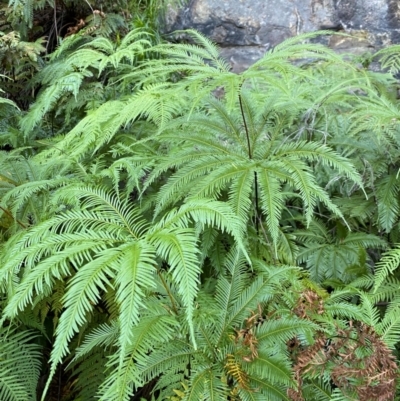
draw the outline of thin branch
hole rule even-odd
[[[54,0],[54,23],[56,39],[56,44],[57,46],[59,42],[58,41],[59,36],[57,24],[57,11],[56,9],[57,5],[56,0]]]
[[[25,229],[29,227],[23,223],[13,216],[11,212],[10,211],[6,209],[1,206],[0,205],[0,209],[6,214],[19,224],[21,227]]]
[[[86,0],[85,1],[91,10],[92,12],[93,15],[94,13],[94,11],[90,3]]]
[[[259,208],[258,189],[258,185],[257,172],[254,172],[255,182],[255,216],[254,221],[256,228],[256,232],[258,236],[259,234],[259,222],[258,224],[259,216]],[[253,157],[251,148],[250,137],[246,120],[243,107],[242,100],[240,93],[239,94],[239,101],[242,118],[244,125],[247,140],[248,150],[248,154],[250,160]]]
[[[256,231],[258,236],[259,234],[259,226],[258,222],[259,218],[259,212],[258,214],[259,208],[259,204],[258,185],[258,181],[257,172],[255,171],[254,170],[255,188],[255,203],[256,217],[255,215],[256,223]]]
[[[244,112],[241,95],[239,93],[239,101],[241,113],[244,125],[247,140],[248,148],[248,154],[250,159],[252,159],[252,154],[250,140],[247,124]]]

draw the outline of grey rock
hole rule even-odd
[[[231,47],[224,47],[220,48],[220,52],[221,56],[231,64],[232,70],[234,72],[239,73],[245,70],[262,57],[265,53],[265,49],[261,47],[257,46],[233,46]]]
[[[223,56],[230,61],[234,71],[240,72],[256,61],[268,50],[287,38],[306,32],[311,32],[322,29],[339,30],[352,34],[355,38],[334,37],[325,42],[338,52],[350,52],[358,54],[377,49],[392,43],[400,43],[400,0],[190,0],[185,6],[179,9],[170,6],[165,21],[165,32],[191,28],[199,30],[219,45]]]

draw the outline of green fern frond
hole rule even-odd
[[[376,293],[381,286],[384,282],[386,278],[398,268],[400,264],[400,254],[399,247],[397,247],[384,254],[380,261],[377,263],[375,273],[374,293]]]
[[[153,348],[158,343],[164,343],[172,339],[173,329],[179,324],[167,311],[163,306],[158,303],[155,309],[154,304],[149,303],[145,305],[149,308],[143,311],[144,315],[137,326],[132,327],[132,336],[133,340],[126,350],[122,367],[120,361],[120,356],[116,354],[110,357],[107,365],[110,369],[110,374],[100,388],[101,401],[128,401],[133,392],[133,389],[139,387],[143,381],[141,377],[138,362],[143,361],[143,365],[147,366],[146,361],[148,357],[148,350]]]
[[[121,355],[121,365],[123,362],[123,357],[126,349],[132,341],[131,332],[131,328],[138,323],[140,319],[139,312],[139,305],[141,304],[146,292],[153,288],[155,269],[155,250],[144,241],[139,241],[130,246],[122,257],[126,260],[121,261],[121,265],[116,277],[117,292],[116,296],[120,309],[119,319],[120,323],[120,332],[119,343]],[[188,319],[193,318],[189,314]]]
[[[272,355],[267,351],[265,352],[260,352],[254,362],[255,363],[250,364],[248,370],[250,374],[256,376],[260,377],[270,382],[276,382],[288,386],[288,387],[294,384],[290,365],[289,361],[286,361],[281,358],[281,355]]]
[[[388,233],[393,227],[393,226],[397,221],[399,214],[399,204],[398,197],[399,189],[398,178],[398,174],[391,174],[376,182],[376,194],[378,210],[378,215],[380,226],[383,229]]]
[[[41,121],[45,114],[55,106],[62,95],[66,92],[70,92],[73,94],[77,95],[81,84],[85,76],[82,73],[76,72],[75,73],[71,73],[65,76],[56,84],[49,87],[44,90],[36,103],[32,107],[29,114],[26,115],[21,121],[21,127],[24,132],[27,133],[31,132],[34,127]]]
[[[290,401],[290,399],[287,395],[287,390],[285,386],[280,386],[275,383],[272,383],[258,377],[250,376],[249,378],[252,388],[259,389],[261,391],[247,391],[244,389],[240,389],[239,392],[240,396],[243,397],[243,400],[254,401],[261,401],[268,397],[272,401]]]
[[[307,399],[312,399],[316,401],[332,401],[331,394],[332,396],[332,391],[330,383],[324,381],[324,379],[319,380],[312,380],[308,383],[302,388],[302,392],[303,396]]]
[[[86,356],[85,359],[75,363],[72,363],[69,367],[69,372],[74,382],[73,388],[77,395],[77,399],[82,400],[92,400],[98,392],[99,388],[106,378],[106,366],[109,354],[100,349]]]
[[[392,46],[381,49],[374,54],[372,58],[378,59],[381,64],[382,69],[388,69],[393,75],[398,73],[400,69],[400,60],[398,56],[398,52],[400,48],[400,45],[392,45]]]
[[[175,282],[179,284],[179,291],[186,309],[187,320],[189,325],[194,346],[196,346],[193,325],[194,299],[198,289],[200,268],[199,259],[199,250],[195,245],[196,239],[192,230],[188,229],[182,229],[178,228],[173,230],[169,229],[162,229],[150,234],[149,242],[157,248],[159,255],[169,263],[172,277]]]
[[[360,293],[360,298],[362,302],[362,306],[361,310],[363,315],[363,321],[372,327],[376,327],[380,319],[380,315],[379,311],[371,302],[369,298],[369,297],[362,293]]]
[[[226,327],[239,325],[244,319],[249,310],[255,310],[257,305],[262,302],[265,302],[271,299],[275,292],[274,286],[278,284],[283,285],[284,280],[287,279],[288,273],[296,269],[292,267],[285,267],[281,266],[279,271],[269,274],[266,272],[264,278],[262,275],[252,282],[252,284],[242,292],[238,298],[233,304],[230,310],[230,314],[223,324],[222,328],[226,331]]]
[[[276,342],[285,343],[292,338],[297,335],[306,335],[303,333],[311,332],[313,329],[313,325],[308,322],[303,321],[291,318],[285,318],[278,320],[269,320],[263,323],[257,328],[256,332],[256,336],[259,342],[260,346],[266,349],[272,346]]]
[[[338,223],[335,228],[335,236],[331,235],[321,221],[314,219],[308,229],[295,232],[296,238],[301,245],[298,257],[298,263],[304,263],[305,262],[310,271],[312,279],[320,281],[326,279],[337,279],[342,280],[346,277],[350,277],[367,273],[370,271],[367,249],[386,249],[387,243],[377,236],[361,232],[357,233],[350,232]],[[353,274],[351,271],[352,266],[355,267]]]
[[[196,238],[192,229],[159,226],[149,231],[147,223],[141,218],[137,211],[126,204],[116,195],[100,188],[78,187],[65,189],[80,200],[81,211],[68,211],[47,221],[27,232],[24,239],[14,245],[21,251],[9,250],[13,256],[8,258],[2,269],[4,279],[9,277],[11,269],[17,272],[22,263],[26,266],[24,276],[4,312],[4,317],[13,317],[36,297],[43,293],[43,289],[52,287],[56,279],[71,276],[63,302],[64,310],[60,317],[51,358],[50,381],[58,364],[68,352],[68,345],[100,299],[101,293],[106,292],[109,287],[116,286],[116,301],[120,306],[120,335],[119,340],[121,364],[127,348],[132,340],[130,328],[139,322],[139,307],[153,286],[155,269],[158,264],[158,257],[167,262],[172,279],[179,287],[186,313],[187,320],[194,342],[193,319],[193,303],[197,290],[200,268]]]
[[[96,347],[110,347],[117,342],[119,329],[118,323],[114,321],[109,323],[104,323],[98,327],[92,330],[85,338],[83,342],[76,350],[74,360],[78,360],[83,357],[87,354],[92,352]]]
[[[396,349],[396,344],[400,343],[399,342],[400,334],[400,310],[397,302],[392,303],[386,312],[384,318],[375,326],[376,332],[380,335],[382,340],[392,349]]]
[[[0,332],[0,398],[5,401],[36,400],[36,392],[40,376],[41,362],[41,355],[40,348],[35,342],[36,336],[31,332],[27,330],[18,332],[15,328],[6,329],[2,328]]]
[[[241,220],[237,220],[236,216],[228,204],[210,199],[204,199],[198,200],[195,198],[189,200],[177,210],[173,210],[163,216],[158,226],[166,227],[173,226],[188,227],[190,222],[189,215],[202,231],[207,227],[214,227],[222,232],[227,232],[233,236],[238,246],[246,256],[246,251],[243,242],[243,238],[245,230]]]

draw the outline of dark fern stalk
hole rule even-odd
[[[249,134],[245,116],[244,113],[242,101],[240,93],[239,95],[239,101],[241,113],[244,124],[246,135],[248,147],[248,151],[249,159],[252,159],[252,152],[251,147]]]
[[[254,174],[255,184],[255,213],[254,222],[255,222],[257,237],[259,234],[259,221],[258,214],[259,216],[258,184],[257,173],[255,170]],[[242,99],[240,93],[239,94],[239,101],[241,113],[244,125],[246,136],[248,148],[248,151],[249,159],[252,159],[252,153],[249,134],[245,116],[243,108]]]
[[[257,173],[255,170],[254,174],[255,184],[255,214],[256,230],[258,236],[259,234],[259,215],[258,211],[259,211],[258,192],[258,184]]]

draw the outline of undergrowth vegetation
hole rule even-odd
[[[61,34],[54,19],[52,52],[41,38],[23,37],[35,23],[35,11],[47,2],[10,1],[8,33],[1,33],[0,162],[0,311],[0,400],[5,401],[48,400],[54,401],[205,400],[379,401],[398,400],[398,367],[400,332],[399,221],[400,115],[396,76],[400,69],[399,46],[393,46],[367,57],[382,66],[379,74],[352,56],[341,56],[313,40],[324,32],[297,36],[280,44],[241,74],[234,74],[213,43],[195,31],[180,32],[183,43],[163,42],[152,29],[159,3],[149,1],[147,20],[143,17],[144,3],[135,2],[140,20],[117,14],[107,23],[104,11],[91,8],[91,19],[100,18],[104,22]]]

